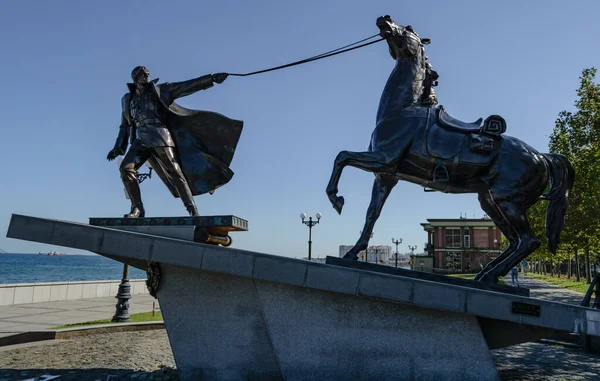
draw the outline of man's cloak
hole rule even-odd
[[[182,171],[194,196],[214,191],[230,181],[234,173],[229,167],[233,158],[243,127],[243,121],[232,119],[215,112],[188,109],[181,106],[161,94],[161,85],[156,85],[158,78],[151,82],[154,90],[164,109],[165,121],[176,146],[175,151]],[[170,191],[174,197],[179,198],[179,194],[175,186],[170,183],[163,169],[155,158],[151,157],[148,162]],[[123,106],[128,110],[129,100],[134,89],[133,84],[128,84],[130,92],[123,97]],[[131,131],[129,136],[132,143],[135,139],[135,128],[133,124],[129,124]],[[126,145],[127,139],[123,139]]]

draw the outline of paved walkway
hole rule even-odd
[[[0,337],[22,332],[37,330],[43,330],[62,325],[112,318],[115,312],[117,300],[115,297],[103,297],[74,300],[13,305],[0,307]],[[129,313],[151,312],[154,301],[158,309],[158,301],[148,294],[133,295],[129,302]]]
[[[492,355],[500,376],[503,381],[523,380],[528,381],[546,380],[551,381],[600,380],[600,355],[584,353],[581,349],[571,348],[535,342],[531,342],[491,351]],[[519,286],[529,288],[531,297],[551,301],[579,305],[583,299],[584,294],[547,283],[538,279],[527,276],[519,273]],[[504,278],[507,285],[512,285],[510,274]]]
[[[584,297],[584,294],[557,286],[548,283],[538,279],[523,275],[519,273],[518,281],[521,287],[530,289],[530,297],[545,300],[569,304],[580,305]],[[510,274],[504,277],[505,283],[512,286],[512,282]]]

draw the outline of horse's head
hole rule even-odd
[[[423,53],[423,45],[431,43],[429,38],[420,38],[411,26],[403,26],[396,23],[393,20],[388,14],[377,18],[376,24],[380,31],[380,35],[387,40],[390,53],[393,59],[404,58],[412,58]]]

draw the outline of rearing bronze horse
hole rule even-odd
[[[542,198],[549,201],[546,214],[546,234],[550,252],[555,253],[563,229],[569,194],[574,180],[574,168],[565,156],[553,153],[540,153],[519,139],[505,135],[506,123],[500,115],[491,115],[484,122],[481,118],[472,124],[453,119],[431,96],[432,74],[423,46],[429,43],[429,39],[420,38],[411,27],[398,25],[387,15],[377,19],[376,24],[389,47],[389,53],[396,63],[383,91],[377,115],[376,125],[367,152],[342,151],[337,155],[326,192],[335,210],[341,214],[344,198],[338,195],[338,184],[344,167],[350,166],[374,173],[375,180],[363,230],[358,242],[344,257],[356,260],[359,252],[367,248],[371,233],[389,194],[400,179],[447,193],[477,193],[481,207],[508,239],[509,245],[497,258],[489,263],[474,279],[486,282],[495,282],[541,245],[535,236],[528,221],[526,211]],[[550,190],[543,194],[549,184]]]

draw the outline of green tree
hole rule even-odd
[[[554,129],[550,137],[549,151],[563,154],[569,158],[575,169],[575,184],[569,196],[569,205],[566,217],[566,227],[561,236],[561,244],[556,255],[550,255],[545,244],[529,257],[547,264],[554,264],[575,259],[576,263],[585,262],[586,276],[589,282],[590,277],[589,270],[590,253],[599,253],[600,243],[600,85],[595,82],[597,71],[594,67],[582,71],[574,112],[568,111],[561,111],[556,121]],[[545,202],[539,202],[528,211],[528,216],[534,232],[541,239],[545,239]],[[575,265],[574,274],[579,280],[579,267]],[[549,266],[551,273],[553,268]]]
[[[576,175],[574,187],[569,196],[569,206],[566,217],[566,228],[562,235],[563,251],[574,252],[577,256],[577,250],[583,249],[586,273],[586,277],[590,282],[589,263],[590,251],[597,251],[600,246],[598,237],[600,232],[600,85],[594,81],[598,70],[593,68],[584,69],[580,78],[580,85],[575,103],[575,112],[565,111],[560,112],[550,139],[549,147],[551,152],[556,152],[567,156],[574,166]],[[539,219],[537,208],[532,215],[532,220]]]

